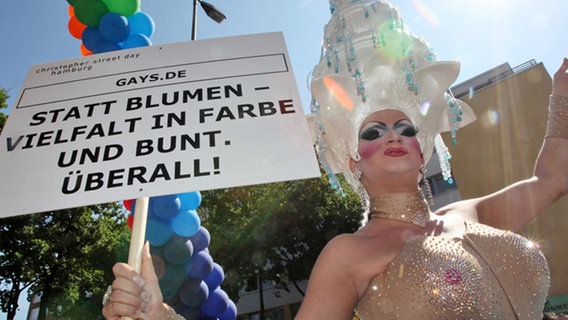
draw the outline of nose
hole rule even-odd
[[[394,142],[401,143],[402,141],[402,140],[401,136],[392,129],[390,129],[389,128],[388,133],[386,138],[387,144],[396,143]]]

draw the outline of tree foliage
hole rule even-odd
[[[351,192],[345,197],[338,196],[331,188],[325,177],[321,178],[293,181],[204,192],[202,204],[198,210],[205,226],[211,234],[210,250],[212,255],[224,269],[226,275],[224,286],[233,299],[238,300],[238,290],[242,288],[247,279],[255,277],[255,271],[262,270],[263,280],[270,280],[278,286],[287,289],[287,284],[308,278],[317,257],[327,242],[337,234],[352,232],[358,228],[362,210],[359,198]]]
[[[48,306],[51,314],[60,319],[96,319],[100,314],[100,301],[106,287],[112,280],[111,268],[116,260],[126,260],[130,235],[121,206],[116,203],[106,204],[12,217],[0,219],[0,311],[7,313],[7,320],[13,319],[18,309],[18,300],[22,292],[28,289],[28,302],[33,296],[42,294],[40,320],[44,317]],[[8,92],[0,87],[0,110],[7,108]],[[0,111],[0,133],[8,117]],[[39,201],[30,197],[30,201]]]
[[[2,112],[1,111],[3,109],[7,108],[8,106],[6,101],[9,97],[8,93],[4,88],[0,88],[0,134],[1,133],[7,119],[7,115]]]
[[[47,308],[51,314],[66,314],[77,302],[96,301],[96,305],[100,307],[100,300],[107,284],[113,279],[111,272],[112,265],[117,259],[121,243],[129,232],[125,222],[125,216],[117,202],[105,204],[0,219],[0,283],[0,299],[2,311],[7,313],[9,319],[13,319],[17,310],[19,296],[24,289],[28,289],[28,300],[37,295],[41,295],[40,319],[44,319]]]

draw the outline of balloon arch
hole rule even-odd
[[[155,267],[159,277],[164,300],[180,314],[188,320],[206,319],[235,320],[237,313],[236,305],[220,286],[224,279],[224,272],[221,266],[214,262],[209,253],[208,247],[210,240],[209,232],[200,225],[200,219],[196,210],[201,202],[201,193],[193,192],[155,197],[151,197],[149,203],[146,239],[151,245],[151,251]],[[152,44],[150,38],[154,34],[155,24],[151,17],[140,10],[140,0],[69,0],[69,16],[68,29],[70,34],[81,41],[80,51],[83,56],[125,49],[148,46]],[[125,200],[124,205],[131,213],[128,218],[130,228],[132,228],[134,200]]]

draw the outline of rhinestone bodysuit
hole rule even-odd
[[[525,238],[514,233],[497,229],[473,222],[465,222],[466,230],[462,238],[451,238],[440,236],[420,236],[410,239],[399,253],[390,263],[387,270],[374,278],[356,307],[357,314],[361,320],[370,319],[541,319],[543,307],[548,290],[550,273],[544,256],[534,243]]]

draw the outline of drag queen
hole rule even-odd
[[[409,33],[395,8],[383,1],[331,1],[332,18],[326,26],[321,60],[315,69],[312,83],[313,109],[317,124],[319,158],[329,177],[341,193],[333,173],[341,172],[369,209],[362,226],[355,234],[340,235],[329,242],[320,255],[312,272],[304,301],[296,319],[350,319],[354,316],[360,319],[541,319],[549,285],[549,270],[546,260],[536,244],[514,233],[527,225],[555,201],[568,193],[568,79],[566,58],[554,78],[546,136],[536,163],[533,176],[485,197],[453,203],[434,212],[430,211],[427,200],[419,183],[423,178],[423,168],[435,150],[445,177],[451,180],[447,151],[438,133],[448,131],[454,139],[456,131],[476,119],[468,105],[451,96],[448,89],[458,76],[459,66],[456,62],[438,62],[425,41]]]
[[[546,260],[536,244],[514,233],[527,225],[550,205],[568,192],[568,59],[554,75],[546,135],[532,176],[485,197],[456,202],[432,213],[420,184],[425,166],[435,151],[444,175],[451,180],[447,150],[439,134],[446,131],[454,138],[458,129],[475,120],[472,110],[464,103],[453,97],[448,89],[459,74],[459,63],[438,61],[425,41],[408,32],[396,8],[383,1],[330,0],[332,17],[325,27],[321,61],[314,69],[311,89],[314,99],[312,107],[316,125],[318,157],[333,186],[342,193],[334,174],[342,173],[349,184],[360,196],[367,210],[360,229],[354,233],[337,236],[325,247],[314,266],[305,297],[296,319],[400,319],[541,319],[549,284],[549,270]],[[140,275],[125,264],[116,264],[113,269],[116,277],[103,312],[106,319],[115,320],[123,316],[146,319],[183,319],[164,303],[146,245]]]

